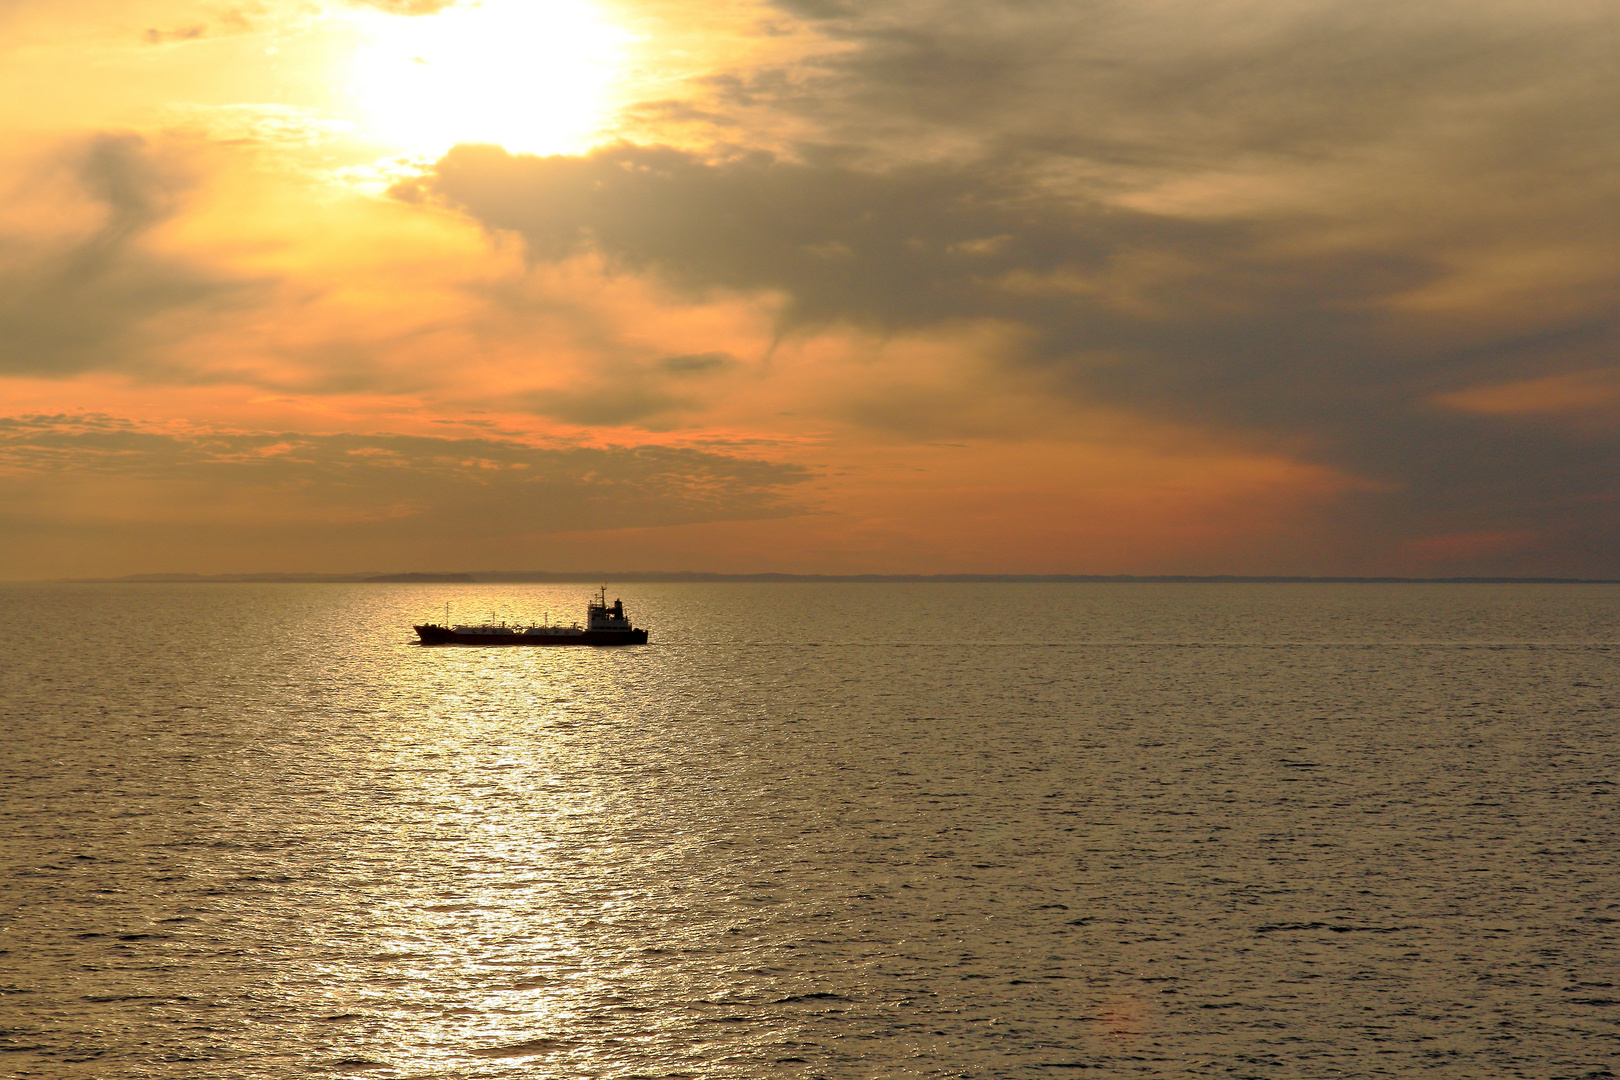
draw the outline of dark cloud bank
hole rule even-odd
[[[1340,506],[1341,559],[1370,569],[1399,542],[1454,534],[1515,535],[1511,545],[1443,566],[1461,572],[1620,572],[1620,425],[1568,425],[1555,415],[1482,415],[1440,405],[1443,394],[1560,374],[1613,370],[1620,338],[1616,154],[1620,91],[1579,62],[1600,64],[1605,21],[1576,11],[1537,17],[1508,6],[1414,12],[1388,5],[1253,6],[1258,25],[1218,25],[1192,8],[1181,26],[1172,4],[1132,19],[1126,5],[840,5],[786,4],[851,47],[798,71],[737,73],[715,82],[719,95],[814,117],[842,139],[779,155],[735,151],[708,157],[661,146],[619,146],[581,157],[529,158],[486,147],[458,147],[398,196],[453,204],[492,229],[519,233],[536,261],[594,251],[619,270],[653,275],[695,296],[714,290],[780,295],[783,333],[847,324],[886,334],[991,319],[1022,328],[1029,345],[1009,363],[1045,374],[1058,392],[1192,425],[1223,438],[1282,450],[1356,475],[1381,489]],[[1227,171],[1282,178],[1303,172],[1339,195],[1213,212],[1132,209],[1128,193]],[[1563,252],[1549,283],[1445,306],[1412,301],[1462,280],[1477,260],[1532,266],[1544,251]],[[891,154],[885,136],[950,134],[950,154]]]

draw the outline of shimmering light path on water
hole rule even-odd
[[[582,614],[584,587],[198,586],[5,586],[0,611],[12,638],[0,688],[0,1073],[22,1077],[474,1077],[1605,1076],[1620,1063],[1619,589],[1604,587],[647,585],[619,591],[654,643],[630,650],[421,648],[408,628],[453,602],[457,619]]]

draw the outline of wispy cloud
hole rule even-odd
[[[72,148],[38,176],[39,184],[66,180],[77,186],[98,222],[86,229],[65,228],[53,235],[8,238],[0,231],[0,373],[66,377],[91,369],[140,367],[146,342],[142,332],[152,319],[188,312],[203,313],[234,302],[253,287],[250,282],[156,250],[146,244],[150,234],[176,214],[189,186],[183,159],[131,134],[97,136]]]
[[[262,562],[291,537],[307,542],[342,535],[344,545],[375,543],[385,552],[413,546],[440,551],[458,550],[468,559],[521,560],[524,545],[547,535],[773,518],[798,512],[793,492],[811,476],[804,468],[726,452],[687,448],[565,445],[538,446],[502,439],[163,428],[98,414],[0,417],[0,532],[37,562],[41,545],[69,545],[116,528],[143,550],[195,550],[203,540],[245,563]]]

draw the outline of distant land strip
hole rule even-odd
[[[1235,575],[921,574],[868,574],[834,575],[774,573],[736,574],[698,572],[608,571],[485,571],[477,572],[442,572],[319,574],[262,573],[252,574],[142,574],[119,577],[61,579],[62,583],[401,583],[413,584],[478,583],[881,583],[955,584],[968,583],[1195,583],[1416,584],[1620,584],[1620,579],[1559,577],[1482,577],[1304,576]]]

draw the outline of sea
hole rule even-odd
[[[0,1075],[21,1078],[469,1078],[1612,1077],[1620,1062],[1620,586],[1543,584],[863,583],[608,584],[651,642],[626,648],[422,647],[413,622],[582,621],[586,585],[196,583],[0,585]]]

